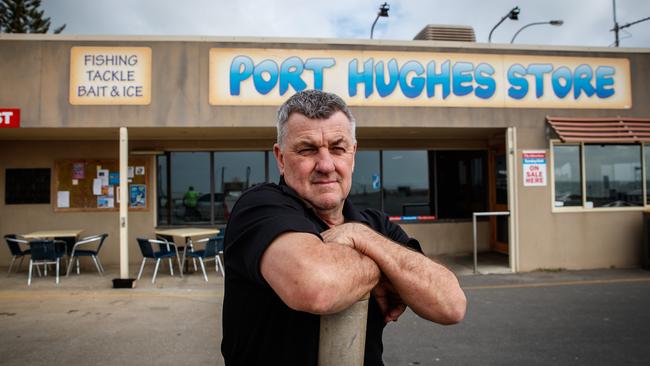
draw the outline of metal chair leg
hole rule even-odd
[[[173,265],[173,263],[171,257],[169,257],[168,260],[170,271],[171,276],[174,276]]]
[[[205,281],[208,282],[208,278],[206,272],[204,262],[202,258],[199,258],[199,262],[202,270]]]
[[[76,263],[76,267],[77,275],[80,275],[80,264],[79,259],[77,256]]]
[[[56,283],[58,286],[59,282],[59,276],[60,262],[60,258],[57,258],[56,261]]]
[[[31,286],[32,272],[33,261],[34,260],[30,259],[29,271],[28,278],[28,286]]]
[[[98,264],[100,268],[102,273],[106,272],[105,271],[103,266],[99,258],[100,257],[95,256],[97,264]]]
[[[92,255],[94,256],[91,256],[91,257],[93,260],[100,276],[103,276],[102,272],[98,263],[96,256]]]
[[[25,256],[23,256],[25,255],[21,256],[21,259],[16,269],[16,273],[17,272],[19,271],[21,267]]]
[[[143,258],[138,275],[137,280],[140,280],[143,270],[146,260],[146,257],[144,258]]]
[[[10,264],[7,276],[9,277],[11,273],[12,268],[14,264],[16,257],[17,256],[13,256],[12,259],[11,264]]]
[[[156,283],[155,282],[156,277],[160,262],[161,259],[159,257],[156,261],[156,263],[152,280],[152,284]]]
[[[181,260],[177,250],[176,255],[177,260],[178,262],[180,275],[182,279],[183,276],[183,269]]]
[[[70,257],[70,258],[68,262],[66,273],[66,277],[68,277],[73,266],[73,263],[74,257]]]
[[[225,277],[225,273],[223,265],[219,256],[217,256],[215,260],[216,264],[215,264],[221,271],[222,277]],[[218,270],[217,272],[219,272]]]

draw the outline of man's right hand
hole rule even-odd
[[[387,279],[383,278],[372,291],[371,294],[376,300],[384,317],[384,322],[387,323],[391,321],[396,321],[406,309],[406,305],[399,296],[399,295],[394,289],[391,283]]]

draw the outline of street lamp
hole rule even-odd
[[[536,22],[530,23],[520,28],[513,36],[510,42],[512,44],[519,33],[525,29],[525,28],[536,25],[540,25],[549,24],[555,26],[562,26],[564,22],[562,21],[564,20],[550,20],[552,21]]]
[[[380,6],[377,16],[372,25],[370,35],[370,39],[373,39],[374,28],[377,22],[380,17],[388,17],[389,6],[386,2]]]
[[[508,18],[512,20],[518,20],[518,15],[520,12],[520,10],[518,6],[517,6],[513,8],[504,16],[501,19],[491,30],[489,34],[488,41],[490,44],[491,42],[491,38],[494,31],[503,21]]]

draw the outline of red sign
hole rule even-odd
[[[14,109],[0,108],[0,128],[20,128],[20,109]]]

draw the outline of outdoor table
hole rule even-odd
[[[206,236],[211,236],[216,235],[220,233],[220,229],[210,228],[193,228],[188,228],[166,229],[155,230],[155,234],[158,235],[167,236],[182,237],[185,241],[186,246],[184,250],[188,248],[192,251],[194,251],[192,239],[193,237]],[[183,268],[181,268],[181,273],[183,272]]]
[[[50,230],[36,231],[21,235],[23,238],[30,239],[43,239],[66,238],[74,238],[76,242],[76,240],[83,231],[82,229],[65,229],[61,230]],[[68,252],[67,243],[65,249],[66,255]],[[66,263],[64,260],[64,264]]]
[[[59,237],[70,237],[77,238],[83,230],[75,229],[69,229],[65,230],[52,230],[36,231],[21,235],[23,237],[29,239],[45,239]]]

